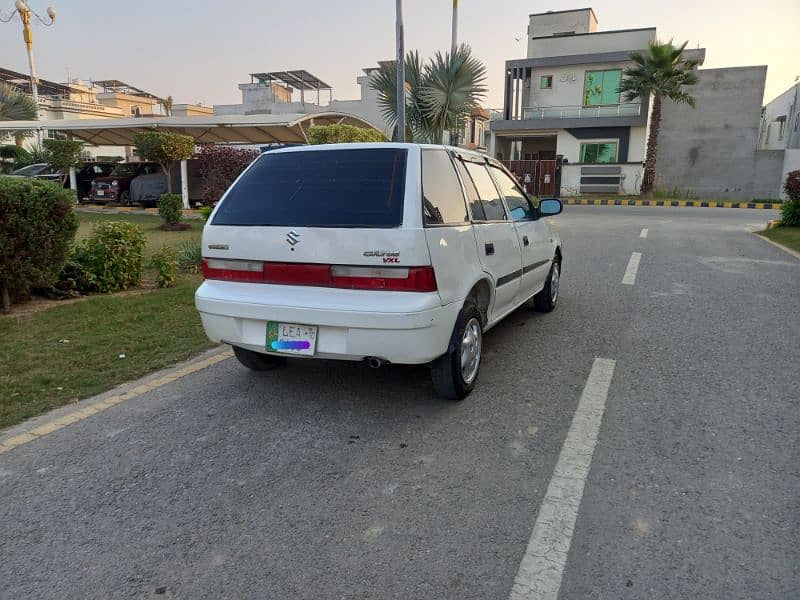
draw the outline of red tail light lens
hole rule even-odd
[[[206,279],[287,285],[298,285],[352,289],[424,292],[432,292],[438,290],[433,267],[370,267],[296,263],[285,263],[206,258],[202,262],[203,274]]]

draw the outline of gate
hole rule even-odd
[[[556,160],[503,160],[502,162],[516,177],[520,183],[529,194],[533,196],[540,197],[552,196],[556,195],[557,185],[557,177]]]

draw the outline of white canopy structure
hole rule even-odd
[[[185,117],[153,117],[110,119],[88,119],[33,121],[0,121],[0,131],[39,130],[52,130],[67,133],[90,144],[127,146],[133,144],[133,138],[136,133],[155,130],[179,133],[193,137],[199,143],[229,143],[252,144],[287,143],[307,143],[306,130],[313,125],[347,124],[373,129],[373,125],[358,117],[342,113],[323,112],[310,114],[280,114],[220,115]]]
[[[372,124],[356,116],[342,113],[323,112],[308,114],[295,114],[218,115],[187,117],[154,117],[111,119],[89,119],[30,121],[0,121],[0,133],[24,130],[35,131],[49,130],[62,132],[93,145],[132,146],[135,134],[146,131],[162,131],[178,133],[190,136],[199,144],[210,143],[233,144],[308,144],[307,130],[314,125],[346,124],[375,130]],[[181,163],[181,176],[184,207],[188,208],[188,193],[186,169],[186,161]]]

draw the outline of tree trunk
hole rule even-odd
[[[161,165],[166,175],[167,181],[167,193],[170,194],[172,193],[172,183],[171,179],[170,166],[166,165],[167,164],[163,164]]]
[[[2,313],[10,313],[11,307],[9,289],[4,285],[0,283],[0,289],[2,290],[1,295],[2,293]]]
[[[647,146],[641,191],[642,196],[653,192],[656,172],[657,149],[661,120],[662,97],[655,95],[653,101],[653,109],[650,124],[650,129]]]

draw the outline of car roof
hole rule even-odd
[[[459,154],[484,159],[490,158],[485,154],[457,147],[440,144],[426,144],[391,142],[366,142],[364,143],[346,143],[292,146],[291,147],[281,148],[262,153],[262,155],[281,153],[301,152],[327,150],[377,149],[384,148],[417,149],[443,149]]]

